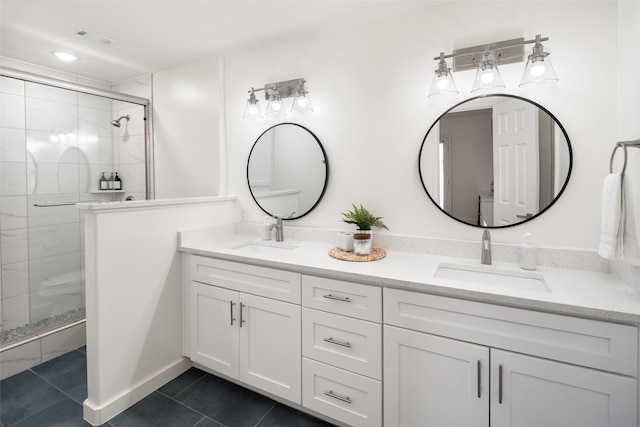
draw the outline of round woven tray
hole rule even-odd
[[[336,247],[334,247],[329,251],[329,255],[334,258],[341,260],[353,262],[366,262],[375,261],[383,258],[386,256],[386,252],[384,249],[376,247],[372,248],[372,252],[371,255],[367,256],[354,255],[354,253],[350,251],[344,251]]]

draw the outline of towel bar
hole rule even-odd
[[[617,149],[619,148],[623,148],[624,154],[623,169],[622,167],[621,176],[623,176],[625,172],[627,167],[628,157],[627,147],[635,147],[640,148],[640,139],[629,141],[621,141],[617,142],[615,146],[611,155],[610,162],[610,173],[613,173],[613,163]]]
[[[39,207],[51,207],[66,206],[70,206],[75,205],[79,203],[99,203],[103,201],[101,200],[88,200],[84,201],[63,202],[53,203],[36,203],[32,206]]]

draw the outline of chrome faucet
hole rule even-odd
[[[482,245],[481,264],[492,265],[491,254],[491,237],[488,229],[484,229],[482,237]]]
[[[283,229],[282,218],[278,215],[274,215],[275,220],[276,218],[276,223],[274,223],[269,226],[269,231],[270,231],[275,228],[276,232],[275,241],[278,242],[283,242]]]

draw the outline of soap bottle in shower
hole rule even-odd
[[[107,190],[108,188],[108,184],[107,180],[105,176],[105,172],[103,172],[101,177],[99,180],[99,189],[102,190]]]
[[[115,173],[114,184],[114,190],[122,190],[122,182],[118,175],[118,172]]]
[[[108,188],[109,190],[113,190],[114,188],[114,173],[112,172],[108,181]]]

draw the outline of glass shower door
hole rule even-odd
[[[2,77],[1,97],[3,110],[2,129],[1,141],[2,191],[0,195],[0,230],[2,234],[2,267],[0,324],[3,332],[0,336],[0,344],[51,328],[84,317],[84,252],[83,219],[75,204],[84,201],[119,201],[131,196],[138,200],[145,199],[145,145],[144,106],[37,83]],[[99,181],[103,171],[107,178],[118,173],[123,189],[100,190]],[[112,123],[121,116],[129,116],[119,121],[119,128]]]

